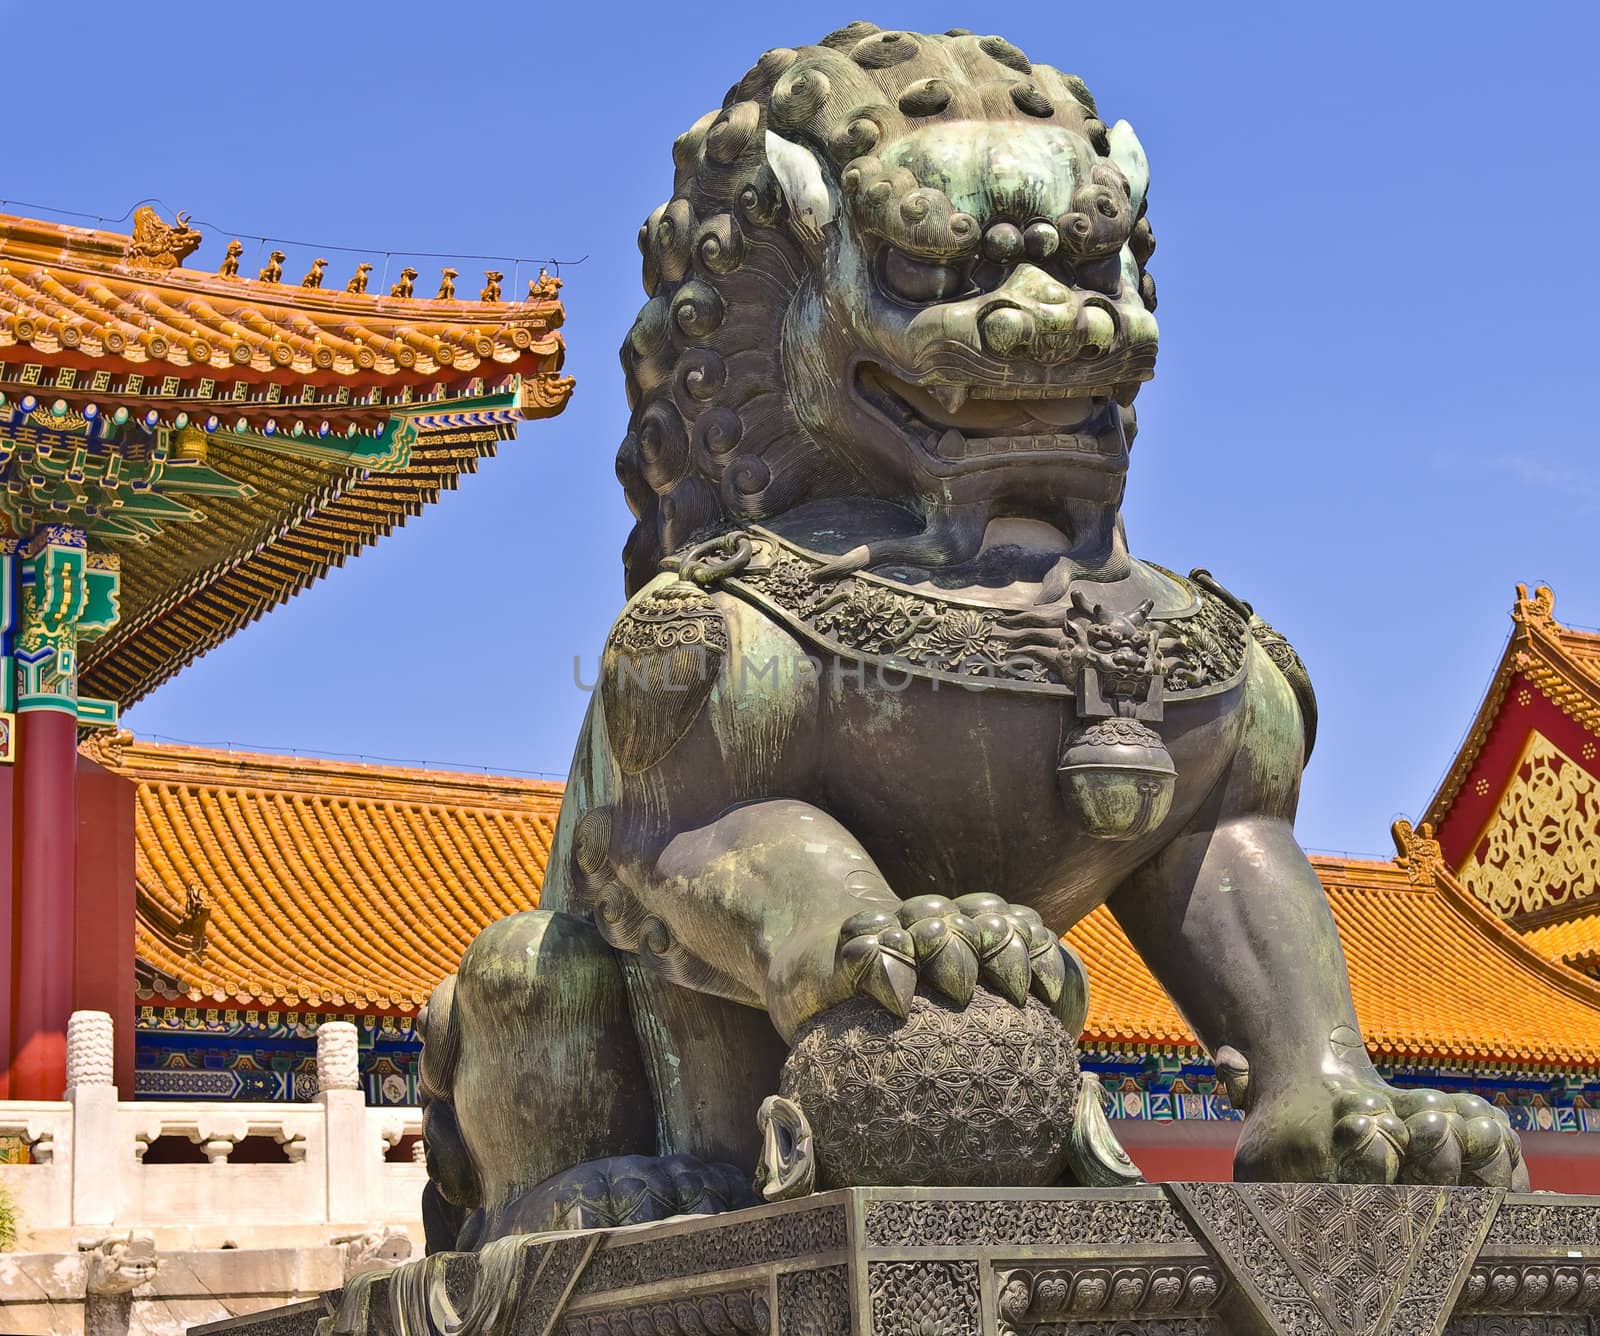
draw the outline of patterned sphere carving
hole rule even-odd
[[[818,1189],[854,1186],[1047,1186],[1061,1183],[1067,1167],[1067,1145],[1080,1083],[1076,1043],[1044,1005],[1032,997],[1022,1009],[980,987],[964,1010],[920,991],[903,1023],[870,1000],[853,999],[817,1017],[800,1030],[781,1074],[780,1092],[800,1106],[811,1123],[819,1164]]]

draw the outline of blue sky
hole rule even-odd
[[[1157,380],[1144,391],[1126,517],[1133,550],[1170,567],[1206,566],[1292,638],[1313,672],[1324,726],[1302,799],[1301,838],[1314,848],[1384,851],[1392,817],[1421,810],[1469,722],[1505,637],[1515,581],[1549,581],[1564,621],[1600,625],[1594,534],[1600,510],[1592,405],[1597,342],[1595,46],[1600,24],[1583,4],[1100,5],[858,4],[693,7],[482,3],[444,16],[434,5],[284,4],[166,11],[94,1],[66,6],[0,0],[0,27],[19,64],[0,196],[115,216],[149,195],[212,225],[195,263],[214,263],[230,234],[252,233],[386,249],[591,258],[563,271],[575,398],[564,417],[530,427],[454,495],[333,577],[214,652],[126,716],[141,735],[557,774],[565,771],[586,700],[574,683],[574,656],[591,665],[621,596],[620,546],[630,523],[611,466],[627,418],[615,351],[641,300],[634,234],[671,185],[670,142],[768,47],[809,42],[855,16],[914,29],[998,26],[1031,56],[1085,76],[1108,116],[1130,118],[1150,155],[1163,350]],[[286,246],[297,274],[317,251]]]

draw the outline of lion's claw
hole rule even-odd
[[[1331,1096],[1331,1154],[1324,1172],[1339,1182],[1490,1186],[1526,1191],[1528,1179],[1520,1144],[1505,1113],[1477,1096],[1422,1089],[1393,1089],[1374,1079],[1353,1078],[1333,1083],[1320,1098]],[[1246,1177],[1294,1177],[1309,1146],[1297,1147],[1293,1135],[1275,1150],[1269,1140],[1250,1148]],[[1313,1124],[1303,1121],[1317,1097],[1308,1094],[1293,1102],[1302,1111],[1282,1117],[1288,1110],[1251,1109],[1247,1117],[1265,1127],[1293,1125],[1302,1130]]]
[[[1011,920],[999,913],[989,912],[981,914],[973,920],[977,931],[980,975],[985,983],[1017,1006],[1025,1004],[1030,989],[1031,971],[1027,939],[1019,933]]]
[[[840,933],[839,963],[855,991],[870,997],[902,1019],[907,1016],[917,983],[915,950],[910,934],[901,928],[893,915],[882,911],[865,911],[847,920]]]
[[[961,1007],[969,1002],[980,981],[1018,1007],[1025,1005],[1030,991],[1041,998],[1074,1033],[1081,1030],[1087,1003],[1087,982],[1080,960],[1045,926],[1037,913],[988,893],[971,893],[954,900],[938,895],[922,895],[902,903],[895,914],[878,908],[855,914],[841,927],[838,962],[854,991],[873,998],[897,1016],[905,1017],[919,980]]]

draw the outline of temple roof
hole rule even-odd
[[[82,650],[81,694],[127,706],[222,640],[415,515],[515,433],[518,423],[560,413],[574,386],[563,374],[561,281],[542,274],[511,301],[421,298],[320,283],[320,271],[278,281],[185,268],[200,234],[140,208],[129,236],[0,215],[0,544],[49,524],[82,528],[93,547],[121,557],[120,622]]]
[[[1314,856],[1312,861],[1329,897],[1347,958],[1356,1008],[1370,1052],[1377,1061],[1485,1069],[1563,1068],[1592,1072],[1600,1069],[1600,985],[1550,960],[1472,899],[1440,859],[1436,843],[1401,822],[1396,827],[1397,858],[1393,862]],[[1092,980],[1087,1042],[1106,1046],[1196,1048],[1194,1036],[1144,966],[1108,910],[1101,907],[1067,935],[1085,960]]]
[[[1554,593],[1542,585],[1531,595],[1520,585],[1512,612],[1512,632],[1471,727],[1425,815],[1451,868],[1471,896],[1524,933],[1529,943],[1553,958],[1590,970],[1600,961],[1600,652],[1600,634],[1563,626],[1554,619]]]
[[[10,365],[81,371],[62,386],[54,374],[38,378],[38,399],[63,397],[69,405],[149,399],[159,418],[185,411],[192,421],[215,411],[224,423],[260,426],[273,417],[289,432],[293,415],[328,421],[334,431],[384,420],[395,403],[462,396],[473,379],[495,382],[508,372],[541,368],[540,361],[559,352],[563,311],[554,286],[514,302],[400,297],[377,291],[349,292],[341,285],[309,287],[288,272],[271,282],[181,267],[196,232],[187,237],[141,208],[150,249],[166,239],[167,253],[140,255],[138,237],[0,215],[0,358]],[[176,393],[158,395],[154,382],[171,376]],[[299,401],[306,386],[313,387],[310,412]],[[125,386],[129,374],[142,378],[135,392]]]
[[[537,902],[562,789],[547,782],[402,769],[151,744],[128,744],[100,736],[86,744],[87,754],[136,782],[136,955],[180,995],[214,1004],[413,1011],[457,962],[465,946],[487,923]]]
[[[169,995],[205,1004],[412,1010],[488,922],[536,903],[560,802],[561,785],[98,740],[90,754],[137,782],[138,957],[167,977]],[[1600,986],[1543,956],[1471,898],[1440,859],[1436,843],[1400,823],[1394,862],[1315,857],[1345,945],[1357,1007],[1372,1053],[1381,1060],[1489,1068],[1600,1071]],[[1196,1040],[1105,909],[1097,910],[1068,934],[1089,967],[1093,990],[1086,1043],[1110,1049],[1194,1050]]]

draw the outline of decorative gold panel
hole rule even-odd
[[[1461,882],[1496,914],[1509,918],[1590,898],[1600,887],[1600,782],[1539,732],[1534,730],[1488,826],[1459,870]]]

